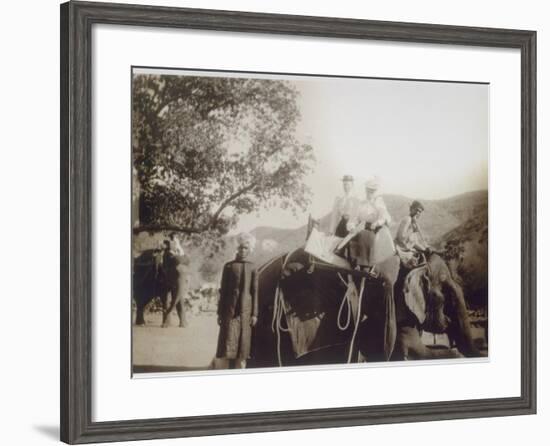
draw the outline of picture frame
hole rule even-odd
[[[338,18],[279,15],[272,14],[81,2],[69,2],[61,5],[61,93],[60,97],[61,111],[61,216],[61,300],[61,364],[61,440],[69,444],[211,435],[393,423],[532,414],[536,413],[536,32],[531,31],[388,22]],[[95,422],[92,418],[92,247],[93,227],[92,200],[94,192],[92,177],[92,28],[96,23],[154,28],[190,29],[216,32],[223,31],[277,35],[419,43],[426,44],[520,49],[521,58],[521,396],[513,397],[345,407],[232,414],[222,413],[214,415]]]

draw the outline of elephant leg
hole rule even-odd
[[[425,359],[451,359],[462,358],[465,356],[455,349],[449,348],[437,349],[425,348],[428,352],[428,357]]]
[[[400,262],[399,257],[393,256],[380,264],[377,269],[380,271],[380,279],[382,280],[383,296],[384,323],[383,342],[384,358],[387,362],[391,356],[396,342],[397,332],[394,293],[394,287],[398,277]]]
[[[187,326],[186,314],[185,309],[185,305],[182,301],[181,299],[177,302],[176,307],[180,322],[179,326],[183,328]]]
[[[143,303],[143,300],[136,300],[136,317],[135,324],[139,326],[144,326],[145,324],[144,314],[145,306]]]
[[[161,291],[159,297],[161,302],[162,312],[162,322],[161,326],[164,327],[166,322],[166,312],[168,305],[168,291]]]
[[[174,305],[178,305],[178,313],[180,321],[179,327],[187,327],[186,312],[186,300],[189,289],[189,273],[186,267],[182,265],[178,265],[176,268],[176,281],[174,285],[174,292],[175,292],[173,301]]]
[[[172,266],[167,275],[168,286],[171,294],[171,301],[169,306],[164,313],[165,315],[163,326],[168,326],[170,317],[170,315],[175,308],[177,308],[180,321],[180,327],[185,327],[187,323],[185,316],[185,299],[188,289],[188,272],[185,265],[180,264]]]
[[[366,357],[367,362],[373,362],[388,361],[392,355],[395,345],[397,334],[394,299],[393,292],[393,286],[389,280],[384,279],[384,282],[379,286],[369,288],[364,297],[368,301],[366,308],[367,318],[361,323],[359,335],[360,352]]]
[[[394,296],[394,285],[397,278],[397,274],[399,266],[399,260],[396,256],[397,263],[389,262],[388,264],[377,266],[380,283],[375,286],[369,287],[363,299],[367,301],[366,308],[367,318],[361,325],[359,339],[360,337],[361,353],[365,355],[368,362],[386,361],[390,359],[395,345],[397,333]]]
[[[166,304],[164,308],[163,317],[163,322],[162,327],[164,328],[169,327],[170,323],[170,318],[171,314],[175,308],[177,303],[177,287],[171,287],[169,291],[171,296],[169,305],[167,297],[166,298]]]
[[[449,328],[450,335],[456,342],[458,350],[466,356],[469,357],[476,357],[480,356],[480,353],[473,341],[472,331],[463,294],[461,287],[452,280],[448,280],[446,284],[450,289],[451,304],[455,315]]]
[[[425,346],[422,342],[420,334],[417,328],[408,326],[403,326],[399,328],[396,343],[396,347],[391,360],[405,360],[425,358],[428,354],[427,348]]]
[[[389,360],[393,351],[395,344],[397,331],[395,314],[394,291],[394,282],[385,276],[383,284],[385,313],[386,317],[384,329],[384,355],[386,360]]]
[[[168,290],[164,290],[164,291],[160,293],[160,299],[161,301],[163,314],[165,313],[168,307],[169,303],[168,296],[169,292]]]
[[[430,359],[432,355],[431,350],[426,347],[422,341],[419,330],[416,327],[404,326],[399,328],[396,345],[396,354],[391,358],[395,360],[411,360]]]
[[[402,326],[399,330],[396,343],[396,347],[392,359],[397,361],[402,360],[425,360],[434,359],[457,358],[463,357],[464,356],[454,349],[442,348],[444,349],[436,349],[427,347],[422,341],[420,333],[416,327]]]

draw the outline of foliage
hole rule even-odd
[[[237,223],[239,216],[275,205],[289,210],[305,209],[309,201],[310,191],[303,183],[304,176],[310,171],[313,158],[312,147],[299,142],[295,135],[300,116],[296,101],[298,93],[289,83],[283,81],[237,78],[154,75],[138,74],[133,79],[133,107],[132,132],[133,160],[140,185],[140,226],[136,231],[175,230],[189,235],[194,242],[201,244],[205,239],[218,240]]]
[[[443,237],[444,249],[444,257],[451,269],[455,278],[462,284],[467,301],[471,306],[480,307],[486,307],[488,302],[488,213],[487,209],[477,213],[461,225],[448,233]]]
[[[196,315],[202,312],[207,312],[216,311],[219,296],[218,289],[215,285],[210,284],[206,284],[189,291],[184,298],[183,303],[185,310],[189,314]],[[160,297],[156,297],[148,303],[145,309],[146,313],[163,313],[163,307]]]
[[[204,281],[211,282],[216,280],[219,272],[221,268],[220,269],[220,265],[221,259],[218,257],[207,257],[199,267],[199,272]]]

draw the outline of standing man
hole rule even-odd
[[[165,310],[163,316],[163,322],[162,327],[168,327],[170,324],[170,316],[173,310],[176,309],[180,320],[179,326],[184,329],[187,325],[186,310],[190,280],[190,270],[189,272],[190,259],[185,253],[179,241],[176,237],[173,232],[168,238],[164,240],[163,268],[164,276],[167,291],[172,295],[169,306],[166,293],[163,298],[163,303]]]
[[[342,180],[344,194],[342,196],[338,196],[335,200],[332,212],[329,233],[342,238],[348,234],[348,222],[353,221],[356,217],[359,204],[359,199],[353,195],[354,180],[351,175],[345,175]]]
[[[258,278],[255,265],[246,259],[253,249],[255,240],[250,234],[242,233],[237,237],[238,247],[235,260],[226,263],[223,268],[218,309],[218,323],[220,327],[216,357],[229,360],[229,368],[241,369],[246,367],[246,362],[250,354],[252,328],[257,324],[258,310]]]

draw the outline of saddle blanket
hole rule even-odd
[[[340,237],[328,235],[314,228],[313,228],[307,241],[304,249],[307,253],[312,255],[327,263],[331,264],[338,267],[349,269],[351,265],[346,260],[334,253],[335,250],[343,239]]]

